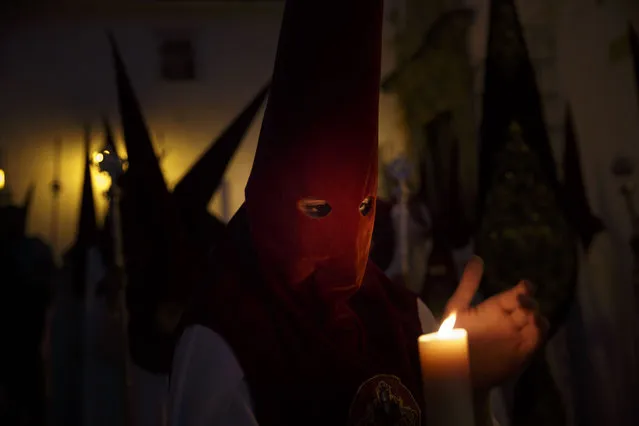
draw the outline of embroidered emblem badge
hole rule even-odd
[[[359,388],[350,407],[348,426],[419,426],[421,419],[421,410],[411,392],[403,385],[398,377],[390,375],[377,375],[364,382]]]

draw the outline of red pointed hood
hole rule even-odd
[[[270,282],[285,285],[303,293],[313,292],[325,301],[344,301],[360,287],[366,267],[375,215],[374,200],[377,189],[378,102],[379,96],[383,0],[288,0],[284,12],[271,90],[253,167],[246,189],[246,204],[251,232],[264,272]]]
[[[243,369],[254,404],[255,417],[260,425],[295,425],[302,421],[307,425],[341,425],[362,423],[371,392],[358,392],[369,379],[386,373],[400,378],[420,402],[419,361],[416,342],[420,331],[415,294],[394,286],[368,258],[375,213],[377,174],[378,97],[381,56],[382,0],[287,0],[285,8],[272,83],[253,169],[247,185],[245,206],[229,224],[230,240],[211,269],[215,285],[207,286],[197,298],[185,323],[204,324],[222,335],[232,348]],[[414,413],[421,408],[411,404]]]

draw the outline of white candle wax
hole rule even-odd
[[[439,331],[435,333],[425,334],[419,337],[418,341],[424,390],[426,418],[428,426],[474,426],[474,414],[469,361],[467,332],[463,329],[453,329],[456,316],[453,314],[444,321]]]

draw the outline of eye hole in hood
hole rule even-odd
[[[298,203],[298,209],[306,215],[312,218],[316,219],[320,219],[327,216],[332,212],[332,208],[328,202],[324,200],[311,197],[302,199]]]

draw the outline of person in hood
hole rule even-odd
[[[198,291],[183,323],[184,330],[176,348],[171,377],[171,422],[172,426],[250,425],[422,425],[425,417],[417,341],[420,334],[433,331],[437,325],[429,309],[405,288],[394,285],[368,257],[376,212],[378,148],[378,109],[380,77],[383,0],[288,0],[285,7],[271,89],[254,162],[245,193],[245,203],[229,225],[228,238],[211,263],[211,277]],[[468,265],[458,289],[446,308],[457,312],[459,325],[469,330],[472,377],[478,403],[483,406],[490,388],[516,372],[540,344],[541,334],[528,284],[523,283],[472,308],[470,302],[481,278],[483,263],[476,257]],[[482,410],[477,410],[481,422],[490,420]]]
[[[3,339],[3,349],[0,354],[0,425],[23,425],[27,426],[44,424],[46,408],[46,378],[45,364],[47,329],[47,312],[50,307],[52,295],[52,280],[56,271],[51,248],[40,239],[25,235],[26,219],[28,215],[28,201],[24,207],[5,205],[0,206],[0,322]]]

